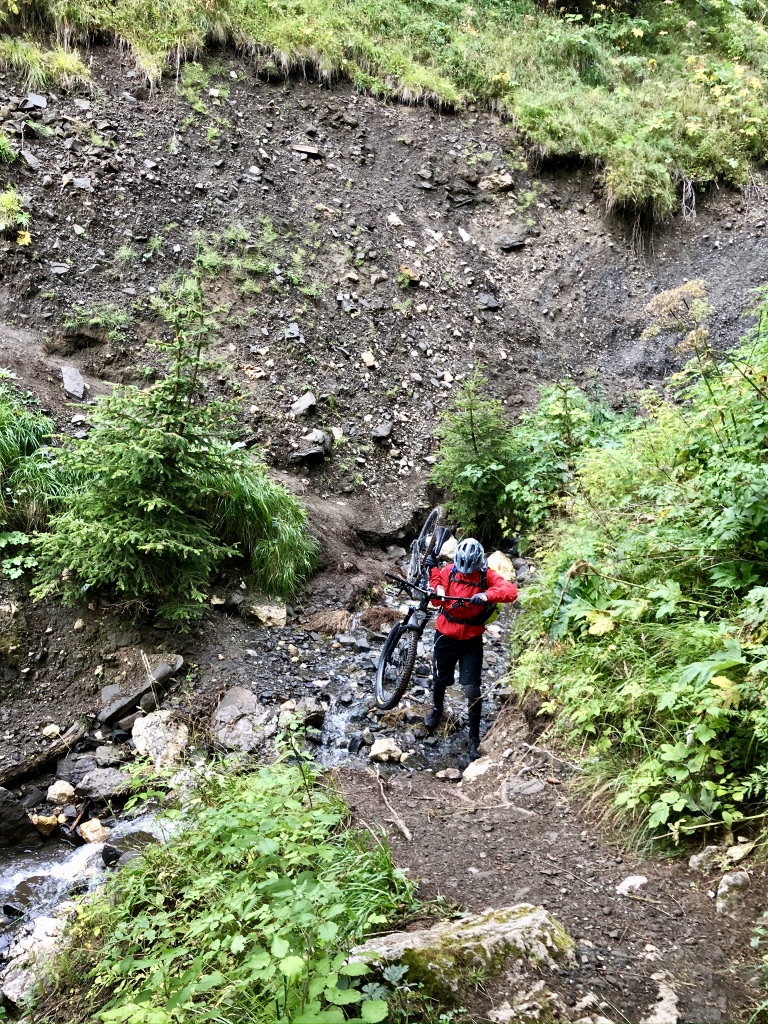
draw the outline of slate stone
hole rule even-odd
[[[80,372],[77,368],[66,365],[61,368],[64,389],[67,394],[79,400],[83,398],[85,388],[85,384]]]
[[[477,305],[481,308],[489,310],[496,310],[503,307],[504,303],[497,298],[493,294],[483,292],[478,294],[476,298]]]
[[[20,801],[7,789],[0,787],[0,848],[39,846],[42,840],[39,833],[30,820]]]

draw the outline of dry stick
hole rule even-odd
[[[645,903],[654,906],[660,912],[671,919],[675,919],[673,915],[662,908],[660,901],[653,900],[639,895],[635,893],[626,893],[625,897],[632,900]]]
[[[579,767],[561,758],[542,748],[522,742],[521,747],[529,751],[544,757],[550,761],[566,767],[570,770],[577,772],[582,771]]]
[[[399,829],[408,841],[412,841],[412,834],[403,820],[388,800],[385,793],[383,781],[380,775],[379,769],[377,764],[375,775],[378,782],[382,798],[386,805],[393,815],[393,822]]]

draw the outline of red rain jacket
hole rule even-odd
[[[452,563],[442,568],[435,567],[430,571],[429,582],[432,590],[437,590],[438,586],[442,586],[447,597],[471,598],[481,592],[480,586],[482,574],[480,570],[466,576],[458,572],[450,579],[454,567]],[[489,603],[511,603],[515,601],[518,593],[516,585],[506,580],[498,573],[491,569],[486,569],[486,593]],[[485,624],[466,625],[459,622],[452,622],[441,613],[437,616],[436,629],[441,633],[456,640],[469,640],[482,635],[485,629]],[[471,620],[483,612],[484,605],[451,606],[449,602],[445,608],[454,618]],[[433,604],[441,606],[442,602],[433,600]]]

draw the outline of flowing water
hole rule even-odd
[[[91,890],[105,878],[106,869],[102,856],[105,843],[93,843],[75,847],[55,839],[34,850],[0,850],[0,903],[4,912],[0,918],[0,957],[11,941],[21,921],[46,914],[73,894]],[[168,834],[153,813],[146,813],[136,817],[119,820],[114,824],[109,842],[122,850],[139,850],[150,843],[164,840]]]

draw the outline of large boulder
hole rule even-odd
[[[497,572],[507,581],[512,582],[516,581],[516,571],[510,558],[500,551],[496,549],[488,558],[487,563],[489,568]]]
[[[0,787],[0,848],[39,846],[41,842],[40,835],[28,816],[26,811],[19,800],[7,789]]]
[[[403,753],[393,739],[386,737],[382,737],[375,740],[370,749],[369,754],[370,761],[378,762],[400,762]]]
[[[553,966],[556,961],[573,958],[573,942],[562,926],[542,908],[526,904],[519,904],[439,923],[427,929],[409,932],[397,932],[374,938],[352,951],[355,958],[379,965],[398,963],[408,967],[408,984],[423,984],[427,995],[450,1002],[457,998],[471,973],[479,971],[496,976],[509,958],[521,958],[534,962],[540,967]]]
[[[226,749],[250,752],[260,749],[269,738],[277,732],[276,711],[261,704],[251,691],[243,687],[236,686],[230,688],[223,696],[211,719],[210,731],[219,743]]]
[[[137,753],[151,758],[154,763],[155,770],[178,767],[183,761],[189,735],[186,724],[175,722],[171,711],[156,711],[136,720],[132,730],[132,737]]]

